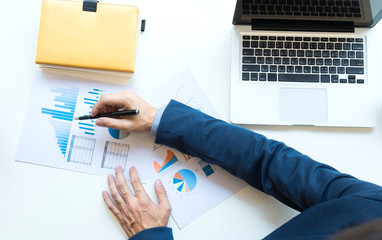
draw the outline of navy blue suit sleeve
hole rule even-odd
[[[355,194],[360,195],[364,192],[376,190],[380,191],[381,187],[367,182],[361,181],[349,175],[341,173],[327,165],[319,163],[280,142],[268,139],[261,135],[237,126],[232,125],[220,120],[215,119],[198,111],[172,100],[163,113],[159,126],[156,139],[157,144],[164,144],[177,149],[182,152],[198,157],[210,163],[216,164],[260,190],[273,196],[285,204],[297,210],[302,211],[316,204],[344,196]]]
[[[171,228],[165,227],[155,227],[157,228],[152,228],[146,229],[132,236],[129,240],[173,240],[173,237]]]

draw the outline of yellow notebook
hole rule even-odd
[[[36,61],[42,68],[47,67],[63,69],[95,72],[116,73],[133,73],[135,66],[136,49],[138,28],[138,8],[134,6],[107,4],[98,2],[96,12],[88,11],[83,11],[83,1],[63,0],[43,0],[42,5],[36,57]]]

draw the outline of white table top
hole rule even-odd
[[[36,0],[32,1],[22,0],[18,1],[3,1],[0,17],[0,56],[1,82],[0,107],[3,113],[0,119],[0,239],[126,239],[125,235],[103,203],[101,192],[107,188],[106,178],[92,175],[16,162],[15,157],[35,70],[38,69],[34,61],[41,2]],[[190,70],[224,121],[229,119],[230,53],[230,38],[235,0],[199,0],[187,1],[177,0],[146,1],[118,0],[124,3],[134,3],[139,2],[141,17],[146,19],[146,31],[139,36],[136,72],[129,85],[142,88],[151,89],[161,84],[186,68]],[[280,140],[317,160],[331,165],[340,170],[351,174],[359,178],[382,185],[382,114],[381,110],[382,94],[379,94],[377,127],[371,129],[256,126],[245,126],[270,138]],[[171,219],[170,224],[173,228],[175,239],[238,239],[258,239],[265,236],[297,214],[297,212],[286,207],[270,197],[250,187],[246,187],[235,195],[208,212],[180,231]],[[382,25],[378,24],[373,30],[374,38],[382,39]],[[382,93],[381,81],[377,81],[377,92]],[[368,51],[377,51],[377,56],[382,56],[380,47]],[[376,66],[381,65],[381,60],[377,60]],[[152,185],[147,185],[147,189],[152,189]]]

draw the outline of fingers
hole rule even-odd
[[[128,102],[121,95],[121,93],[113,93],[111,94],[103,95],[97,103],[93,106],[91,114],[93,116],[106,111],[106,112],[110,112],[111,110],[116,109],[124,108],[128,106]]]
[[[112,200],[109,195],[106,191],[103,191],[102,193],[103,199],[109,210],[116,216],[119,221],[121,219],[119,219],[121,215],[121,214],[120,210],[118,208]]]
[[[115,118],[100,118],[95,121],[97,126],[106,127],[108,128],[121,129],[129,131],[129,127],[130,125],[128,121],[124,118],[119,119]]]
[[[149,198],[139,178],[137,171],[135,167],[131,167],[130,170],[130,177],[131,183],[134,189],[135,193],[136,196],[141,199],[145,198]]]
[[[133,196],[128,186],[127,185],[126,180],[124,176],[122,167],[118,166],[116,169],[116,170],[117,188],[122,195],[124,199],[124,200],[128,202],[131,197]]]
[[[167,195],[166,191],[160,179],[158,179],[155,183],[155,189],[157,196],[159,205],[169,211],[171,211],[171,206],[169,201]]]
[[[109,175],[108,178],[108,182],[111,195],[117,205],[120,209],[125,207],[126,205],[126,204],[125,200],[124,200],[119,192],[119,191],[115,182],[114,176],[113,175]]]

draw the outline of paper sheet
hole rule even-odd
[[[75,121],[72,117],[89,114],[94,104],[104,94],[119,91],[130,88],[125,86],[77,80],[59,75],[43,73],[39,71],[36,74],[31,97],[16,157],[19,161],[105,176],[113,173],[116,166],[122,166],[128,180],[128,169],[132,166],[137,167],[141,180],[145,182],[153,182],[159,177],[165,185],[173,209],[172,216],[180,229],[242,188],[245,184],[218,167],[165,146],[155,144],[149,133],[132,133],[95,126],[94,121]],[[184,71],[154,91],[150,94],[134,89],[134,91],[156,107],[168,103],[170,99],[175,99],[215,117],[216,113],[189,71]]]

